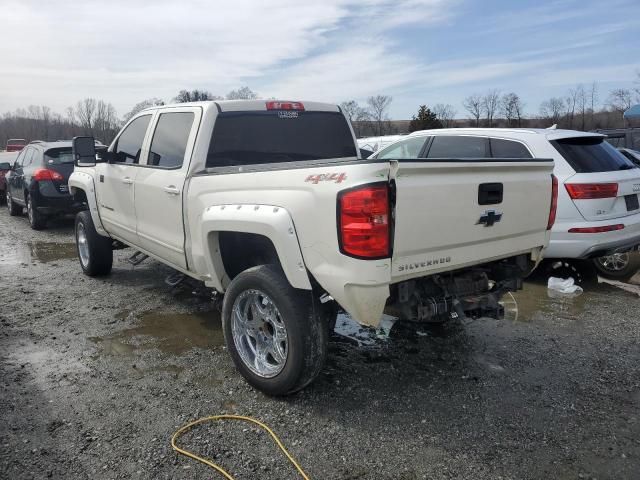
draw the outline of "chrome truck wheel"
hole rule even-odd
[[[287,361],[288,343],[287,330],[280,313],[273,301],[267,294],[258,290],[246,290],[237,297],[232,308],[232,334],[237,351],[245,365],[258,376],[265,378],[274,377],[282,371]]]

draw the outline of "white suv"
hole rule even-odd
[[[458,128],[417,131],[374,154],[373,158],[381,159],[394,157],[423,158],[427,161],[443,157],[463,159],[502,158],[506,163],[511,158],[551,158],[555,161],[554,174],[559,182],[557,216],[545,258],[564,260],[547,263],[550,269],[567,269],[579,274],[579,262],[566,262],[567,259],[580,260],[593,259],[593,264],[600,272],[610,277],[625,279],[633,275],[640,266],[640,256],[636,253],[628,255],[640,245],[640,170],[606,141],[604,135],[568,130],[538,129]],[[427,142],[420,142],[421,149],[411,148],[417,137],[429,137]]]

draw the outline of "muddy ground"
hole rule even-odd
[[[170,435],[185,422],[206,415],[233,413],[255,416],[273,427],[313,479],[592,479],[631,479],[640,477],[640,296],[610,285],[592,286],[580,298],[549,298],[545,286],[530,284],[518,294],[519,314],[505,321],[485,320],[451,324],[445,328],[412,330],[395,326],[387,340],[361,332],[359,345],[344,335],[333,337],[327,366],[315,384],[287,400],[268,398],[247,386],[235,370],[222,344],[219,316],[207,298],[193,294],[190,287],[171,289],[163,282],[170,270],[150,260],[135,268],[124,262],[130,251],[117,251],[113,274],[102,280],[82,276],[72,243],[72,223],[59,221],[43,232],[32,232],[25,218],[12,218],[0,210],[0,478],[141,479],[219,478],[210,469],[171,451]],[[182,438],[181,444],[222,464],[239,479],[280,479],[299,478],[268,438],[245,425],[228,423],[201,427]],[[349,330],[341,318],[338,329]]]

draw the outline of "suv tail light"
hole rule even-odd
[[[341,253],[356,258],[369,259],[386,258],[390,256],[390,217],[389,188],[387,184],[371,184],[338,193],[338,229]]]
[[[558,189],[558,181],[554,174],[551,175],[552,181],[552,192],[550,209],[548,221],[547,230],[551,230],[555,222],[556,218],[557,209]]]
[[[305,110],[304,106],[301,102],[285,101],[266,101],[266,110],[294,110],[303,111]]]
[[[34,171],[33,178],[34,180],[39,181],[51,180],[52,181],[64,181],[64,177],[58,172],[54,170],[43,168],[39,168]]]
[[[601,233],[620,230],[624,229],[626,227],[622,224],[615,224],[615,225],[592,227],[581,227],[571,228],[567,231],[570,233]]]
[[[614,198],[617,196],[618,188],[618,183],[605,183],[583,184],[577,183],[575,184],[565,184],[565,187],[570,197],[575,200],[591,199]]]

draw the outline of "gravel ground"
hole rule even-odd
[[[328,365],[314,385],[288,399],[270,399],[248,387],[235,370],[222,344],[219,316],[210,301],[186,287],[171,289],[163,283],[170,270],[152,260],[134,268],[123,261],[130,251],[117,252],[113,273],[103,280],[82,276],[72,244],[72,223],[59,221],[43,232],[31,232],[25,218],[10,218],[3,208],[0,221],[0,479],[55,478],[142,478],[146,479],[217,478],[213,470],[172,452],[170,435],[188,420],[226,412],[253,416],[271,425],[313,479],[593,479],[631,479],[640,477],[640,324],[638,287],[593,286],[578,298],[549,298],[545,286],[529,284],[518,295],[519,315],[506,321],[484,320],[451,324],[443,328],[417,331],[396,324],[387,339],[358,343],[339,335],[331,341]],[[296,473],[265,435],[242,423],[219,423],[198,428],[181,438],[181,444],[224,465],[238,479],[295,479]]]

